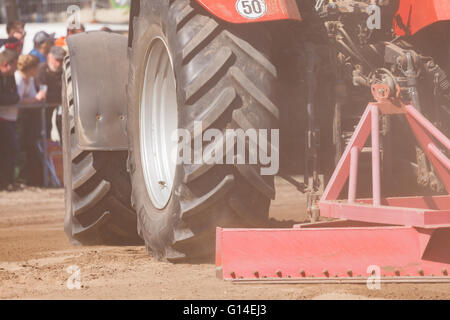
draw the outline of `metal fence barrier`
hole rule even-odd
[[[20,110],[33,109],[40,109],[41,121],[41,131],[40,133],[42,141],[42,145],[37,146],[41,153],[42,159],[43,185],[46,188],[50,186],[57,187],[61,187],[62,185],[57,176],[53,167],[48,158],[47,134],[47,130],[46,115],[45,110],[50,108],[54,108],[60,106],[60,104],[51,104],[44,102],[45,103],[27,104],[19,104],[12,106],[0,106],[0,108],[9,107],[14,107]]]

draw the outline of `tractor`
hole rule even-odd
[[[426,116],[433,128],[448,136],[450,125],[450,3],[446,0],[360,0],[131,0],[128,37],[106,32],[88,32],[67,38],[69,53],[64,62],[63,87],[63,145],[66,212],[64,229],[73,244],[144,244],[149,252],[158,259],[174,262],[196,261],[213,257],[216,244],[216,228],[270,228],[269,213],[270,203],[275,197],[274,175],[278,174],[307,194],[308,214],[313,222],[319,221],[323,208],[319,203],[327,182],[336,180],[335,167],[342,167],[353,153],[346,147],[355,145],[354,132],[364,127],[357,122],[368,120],[364,109],[370,101],[392,106],[380,115],[380,141],[372,139],[372,145],[360,145],[360,177],[369,176],[375,146],[379,156],[382,192],[444,197],[449,191],[448,166],[441,176],[416,142],[406,137],[410,132],[399,114],[407,114],[410,107]],[[182,143],[191,143],[208,130],[221,133],[231,130],[253,130],[280,133],[268,139],[266,148],[279,155],[281,168],[274,174],[262,174],[269,164],[259,161],[251,164],[236,157],[225,164],[219,161],[174,161]],[[252,136],[236,137],[228,146],[223,139],[203,139],[196,145],[226,156],[236,149],[243,138],[248,158]],[[354,198],[366,197],[379,186],[361,188],[356,194],[352,183],[343,181],[334,198],[342,199],[346,187]],[[436,153],[445,164],[449,152],[439,147]],[[188,133],[188,139],[173,136],[180,128]],[[297,181],[292,175],[292,171],[303,173],[304,181]],[[227,276],[237,280],[239,271],[233,269]],[[262,271],[253,270],[246,277],[259,277]],[[283,272],[274,268],[272,277],[280,277]],[[246,246],[244,237],[238,246]]]

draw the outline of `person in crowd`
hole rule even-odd
[[[0,189],[14,190],[15,186],[15,170],[18,148],[16,132],[16,127],[17,113],[16,109],[11,106],[19,102],[19,97],[14,77],[14,73],[16,69],[18,57],[17,52],[7,49],[0,53],[0,150],[1,154],[0,159]]]
[[[20,55],[22,52],[24,44],[24,39],[26,34],[24,30],[25,24],[19,21],[8,22],[6,29],[9,38],[0,40],[0,46],[5,46],[5,48],[10,49],[16,51]]]
[[[23,55],[19,57],[17,65],[17,70],[15,73],[15,78],[17,89],[21,104],[32,104],[44,101],[46,98],[46,91],[44,90],[37,92],[36,88],[35,79],[38,75],[40,60],[38,57],[31,55]]]
[[[20,115],[22,124],[22,144],[25,150],[25,156],[24,177],[28,185],[35,186],[40,186],[42,178],[42,157],[39,148],[41,133],[41,112],[40,108],[32,109],[22,110]],[[21,100],[21,104],[35,104],[46,100],[46,92],[45,88],[37,92],[35,79],[39,71],[40,59],[32,55],[24,55],[19,57],[18,66],[18,70],[15,74],[17,88]]]
[[[67,45],[66,40],[69,36],[85,32],[85,26],[82,24],[80,24],[78,28],[75,28],[71,27],[67,28],[67,32],[65,37],[61,37],[55,40],[55,46],[58,46],[64,48],[67,52]]]
[[[9,49],[14,51],[19,55],[22,53],[24,44],[23,40],[19,40],[13,37],[12,38],[4,39],[0,40],[0,46],[4,46],[6,48],[4,49]]]
[[[34,41],[34,49],[30,52],[30,56],[31,55],[37,56],[40,60],[41,63],[45,63],[49,52],[55,41],[54,34],[49,34],[44,31],[41,31],[35,34],[33,41]]]
[[[8,23],[6,27],[7,33],[9,38],[11,38],[13,37],[19,40],[23,40],[24,39],[26,34],[25,31],[25,23],[24,23],[20,21],[12,21]]]
[[[104,26],[99,30],[102,31],[111,33],[114,31],[112,29],[106,26]]]
[[[16,20],[14,21],[10,21],[6,26],[6,34],[7,32],[9,38],[13,37],[19,40],[21,40],[26,37],[25,36],[25,25],[26,24],[21,21]]]
[[[17,68],[18,56],[16,52],[11,50],[5,49],[0,55],[0,106],[8,106],[18,103],[19,99],[15,82],[14,75]],[[3,109],[4,112],[7,109]]]
[[[36,80],[38,85],[46,85],[48,89],[46,103],[61,105],[62,101],[61,93],[62,89],[62,73],[63,61],[66,55],[66,51],[61,47],[53,46],[50,51],[47,58],[47,62],[40,65],[38,75]],[[47,134],[50,135],[51,131],[52,117],[56,107],[47,109],[46,112]],[[59,134],[61,138],[61,115],[57,115],[56,120]]]

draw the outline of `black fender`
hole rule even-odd
[[[127,109],[127,101],[126,86],[128,75],[127,37],[113,33],[98,31],[70,36],[67,40],[69,53],[73,95],[75,128],[78,146],[84,150],[113,151],[128,150],[128,141],[126,131]]]

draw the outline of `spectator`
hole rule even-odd
[[[42,175],[42,166],[41,153],[39,149],[41,121],[41,109],[32,109],[21,111],[22,131],[22,143],[26,151],[24,173],[27,184],[35,186],[41,185]],[[24,55],[19,58],[18,66],[18,70],[15,75],[18,91],[22,104],[29,104],[41,102],[46,99],[46,90],[36,91],[35,79],[39,70],[39,58],[32,55]]]
[[[5,48],[10,49],[16,51],[20,55],[22,52],[24,43],[24,39],[26,34],[24,30],[25,24],[19,21],[14,21],[7,24],[6,30],[9,38],[0,40],[0,46],[5,46]]]
[[[11,50],[7,49],[0,54],[0,106],[7,106],[16,104],[19,100],[19,95],[18,97],[15,81],[13,76],[16,70],[18,57],[17,53]],[[3,109],[2,113],[6,112],[7,109]]]
[[[0,189],[8,188],[9,190],[14,189],[15,168],[18,149],[16,131],[17,110],[12,107],[3,107],[16,104],[19,100],[17,89],[14,78],[14,73],[16,70],[18,56],[17,52],[7,49],[0,54],[0,150],[1,154],[0,161]]]
[[[64,57],[66,56],[66,52],[62,47],[53,46],[48,55],[46,63],[40,65],[38,75],[36,80],[38,85],[46,85],[48,88],[46,101],[51,104],[56,104],[61,105],[62,101],[61,93],[62,89],[62,69]],[[46,114],[47,132],[50,138],[53,111],[57,108],[50,108],[46,110]],[[57,117],[57,122],[58,132],[61,138],[61,116]]]
[[[33,41],[34,41],[34,49],[30,52],[30,56],[31,55],[37,56],[40,60],[41,63],[45,63],[49,52],[55,41],[54,34],[49,34],[44,31],[41,31],[35,34]]]
[[[113,30],[106,26],[103,26],[100,31],[102,31],[112,33],[113,31]]]
[[[6,27],[7,33],[9,38],[13,37],[19,40],[23,40],[26,34],[24,30],[25,25],[26,24],[20,21],[11,21],[13,22],[9,22]]]
[[[21,104],[31,104],[41,102],[45,100],[46,96],[46,92],[42,91],[36,92],[35,78],[37,77],[39,69],[39,58],[35,56],[31,55],[23,55],[19,57],[17,65],[17,70],[15,73],[15,77],[18,95],[19,95]]]
[[[19,40],[13,37],[9,38],[0,40],[0,46],[2,46],[4,45],[6,49],[9,49],[14,51],[19,55],[22,53],[24,44],[23,40]]]
[[[81,33],[85,32],[85,26],[82,24],[80,24],[78,28],[74,27],[75,28],[68,28],[67,31],[67,37],[71,36],[72,35]]]

